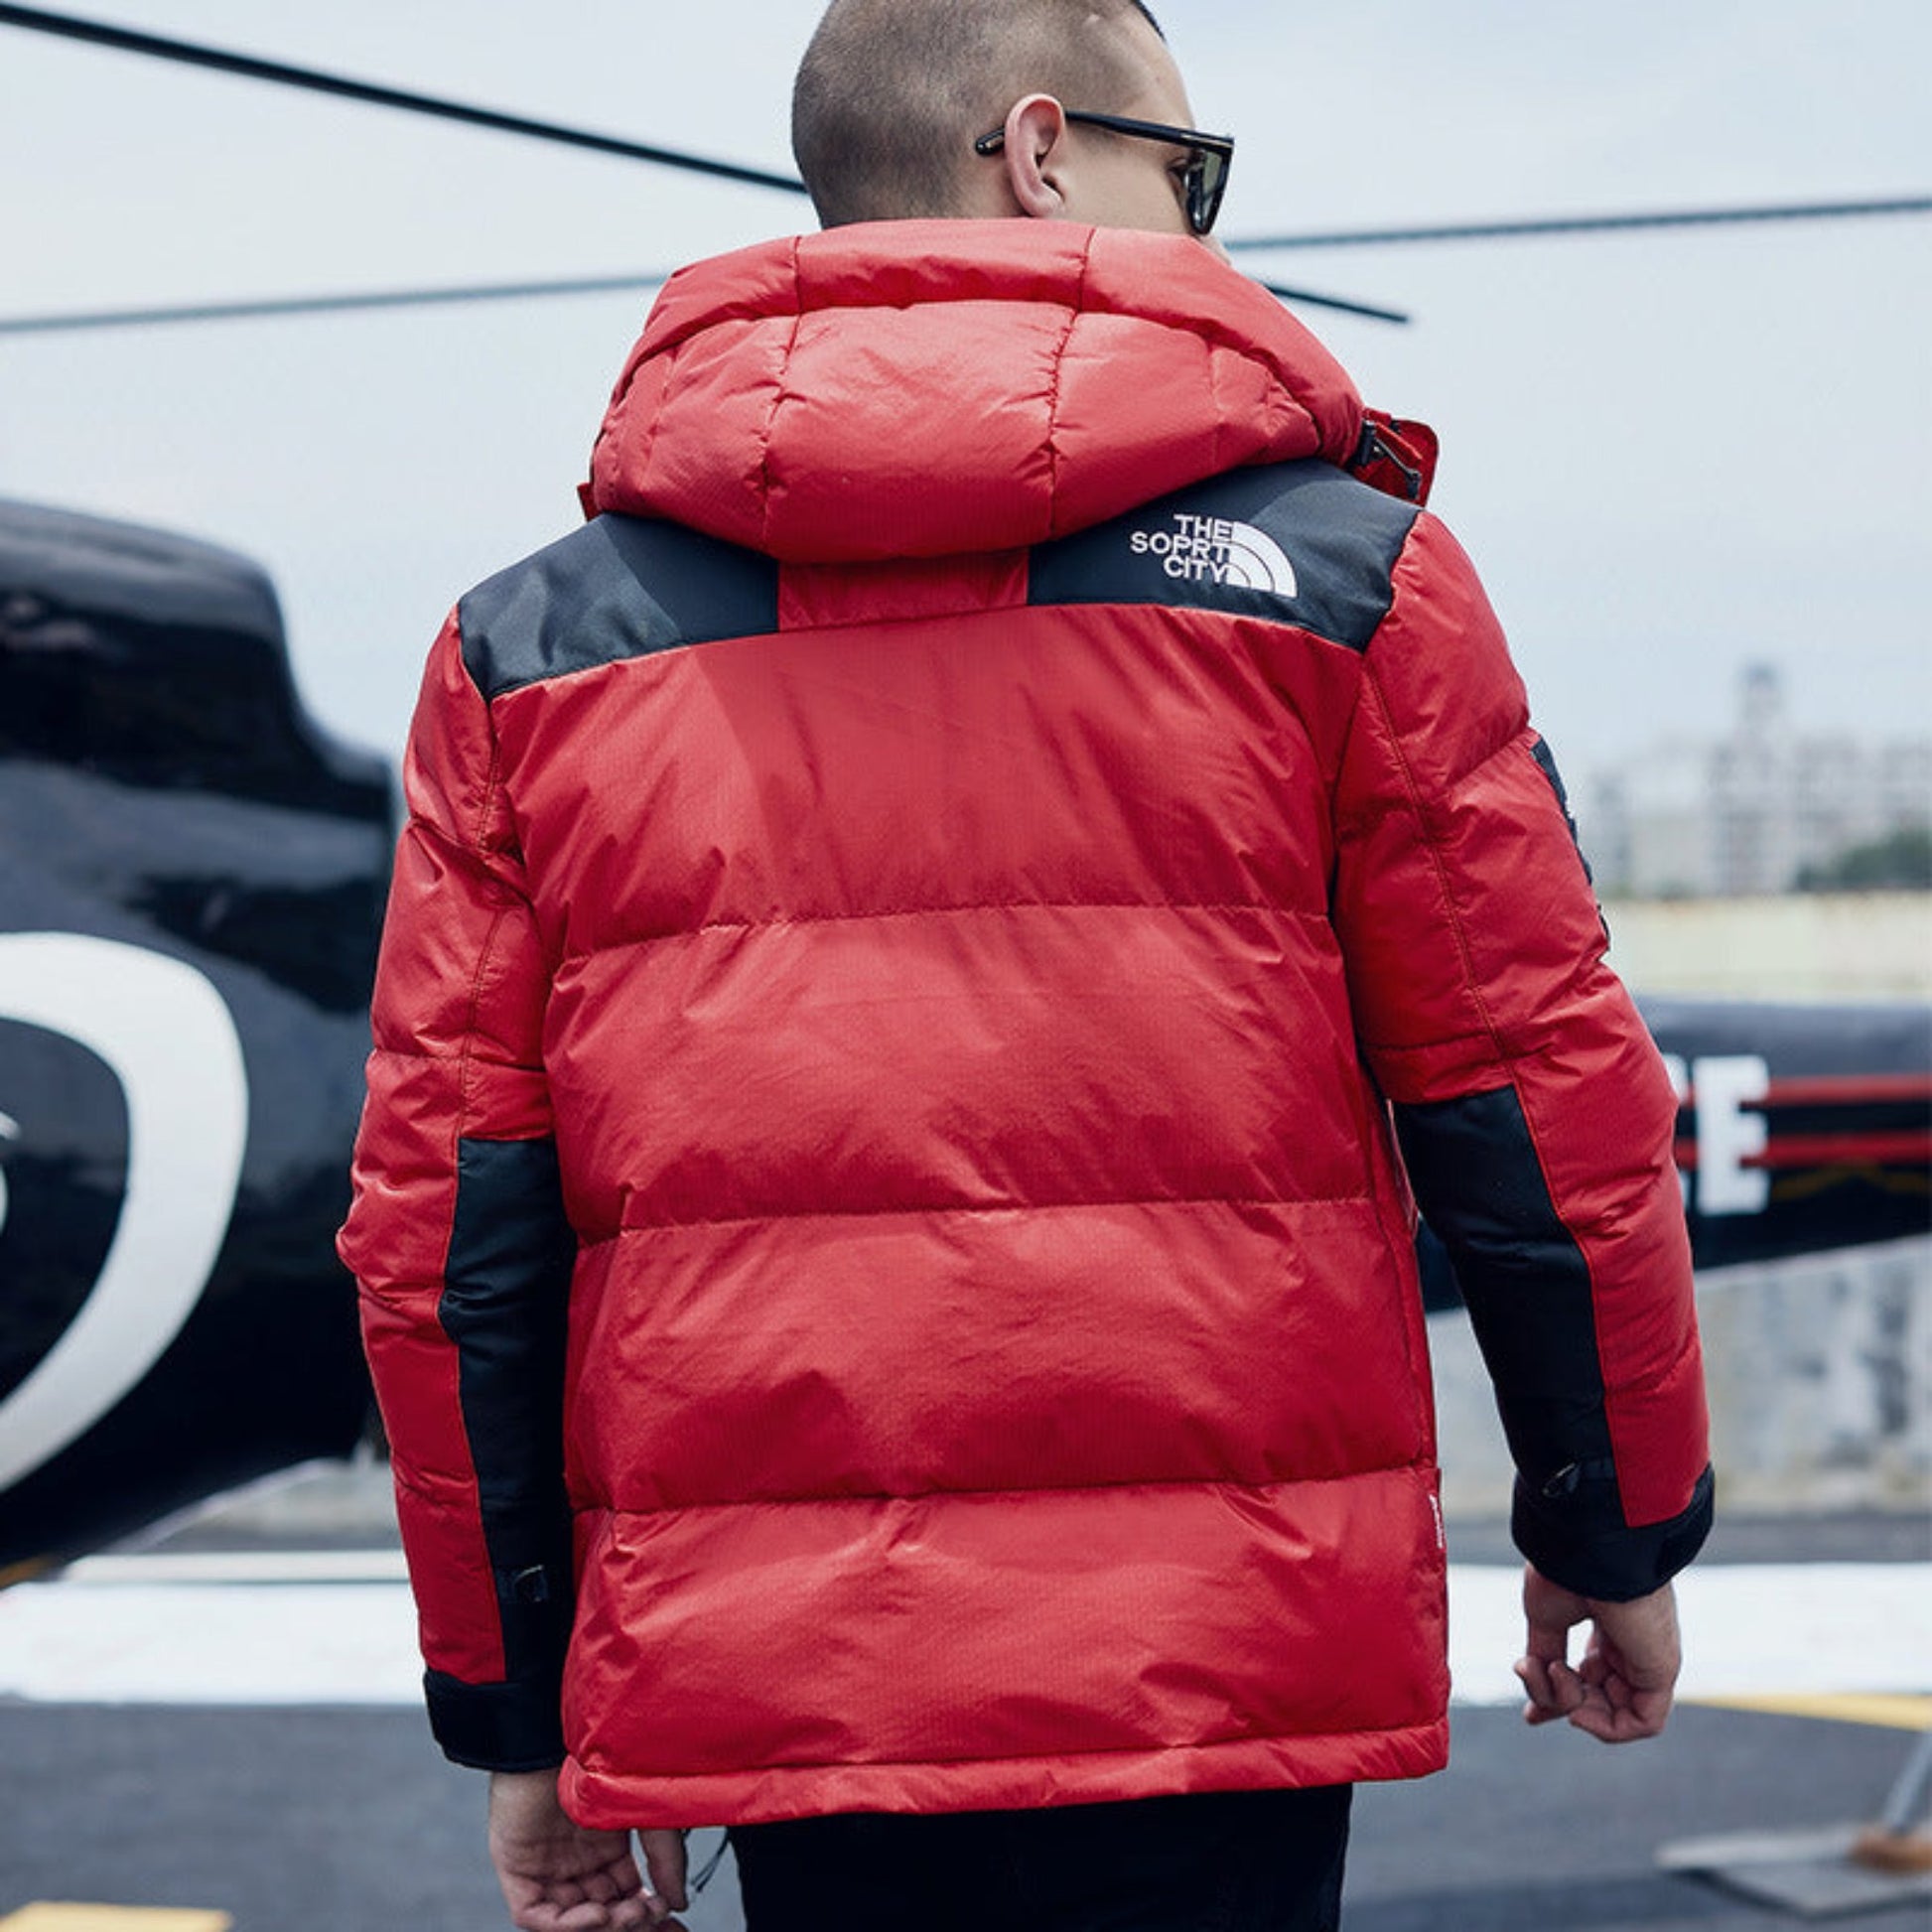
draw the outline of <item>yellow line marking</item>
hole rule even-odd
[[[34,1902],[0,1919],[0,1932],[231,1932],[233,1921],[229,1914],[216,1910],[136,1907],[96,1904]]]
[[[1932,1696],[1904,1694],[1822,1693],[1818,1694],[1777,1694],[1700,1697],[1684,1701],[1700,1705],[1918,1731],[1932,1729]],[[11,1932],[5,1921],[0,1920],[0,1932]]]

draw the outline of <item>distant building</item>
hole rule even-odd
[[[1932,823],[1932,737],[1922,734],[1874,743],[1849,734],[1801,734],[1787,717],[1777,668],[1757,662],[1744,670],[1738,720],[1721,740],[1668,739],[1589,783],[1578,811],[1583,842],[1604,897],[1722,897],[1785,893],[1806,867],[1828,864],[1852,848]]]

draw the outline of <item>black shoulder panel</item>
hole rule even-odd
[[[485,700],[543,680],[621,660],[723,638],[764,634],[776,629],[777,567],[770,558],[668,522],[606,514],[472,590],[459,604],[466,665]]]
[[[1364,650],[1392,603],[1391,573],[1419,510],[1359,483],[1320,459],[1227,472],[1071,537],[1041,545],[1033,552],[1029,600],[1034,604],[1153,604],[1206,609],[1291,624],[1352,649]]]

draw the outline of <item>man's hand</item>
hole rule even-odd
[[[514,1925],[521,1932],[634,1932],[654,1926],[678,1932],[669,1911],[687,1906],[683,1836],[674,1830],[641,1833],[655,1894],[646,1893],[626,1833],[590,1831],[575,1824],[560,1807],[555,1771],[491,1774],[488,1815],[489,1852]]]
[[[1623,1742],[1656,1735],[1665,1728],[1681,1664],[1681,1648],[1673,1587],[1668,1585],[1648,1595],[1626,1602],[1591,1599],[1568,1591],[1526,1565],[1523,1596],[1528,1628],[1526,1655],[1514,1667],[1529,1697],[1524,1716],[1532,1725],[1563,1720],[1605,1742]],[[1593,1625],[1581,1666],[1573,1669],[1568,1662],[1569,1631],[1585,1621]]]

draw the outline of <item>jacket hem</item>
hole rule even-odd
[[[586,1829],[609,1830],[748,1824],[848,1812],[942,1812],[1038,1808],[1198,1792],[1302,1787],[1421,1777],[1442,1769],[1448,1760],[1449,1729],[1446,1716],[1392,1729],[1242,1740],[1160,1749],[954,1762],[779,1766],[684,1775],[613,1774],[567,1759],[559,1784],[565,1810]]]

